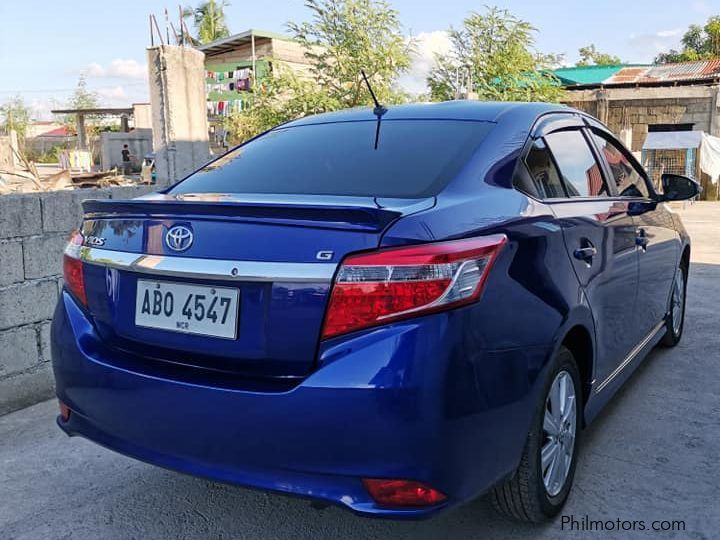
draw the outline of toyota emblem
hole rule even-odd
[[[170,228],[166,234],[165,238],[166,244],[171,250],[180,252],[186,250],[193,244],[193,232],[186,226],[177,225]]]

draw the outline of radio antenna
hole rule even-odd
[[[378,146],[380,133],[381,121],[383,115],[388,112],[388,109],[381,104],[378,100],[368,79],[364,70],[361,71],[362,76],[367,86],[375,105],[373,112],[377,117],[377,121],[375,138],[374,149],[377,150]]]

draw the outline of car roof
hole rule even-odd
[[[382,116],[383,120],[454,120],[500,122],[506,117],[511,118],[515,121],[521,121],[525,119],[530,124],[540,115],[552,112],[574,112],[574,110],[564,105],[533,102],[502,102],[457,100],[437,103],[416,103],[387,106],[387,112]],[[286,127],[339,122],[347,122],[368,120],[373,121],[377,119],[371,107],[360,107],[305,117],[282,125]]]

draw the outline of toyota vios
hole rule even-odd
[[[72,235],[64,256],[64,288],[52,324],[52,355],[61,410],[59,428],[146,462],[207,478],[306,497],[346,507],[360,514],[400,518],[424,517],[490,492],[499,509],[517,518],[538,521],[558,513],[573,482],[580,433],[655,345],[674,346],[682,336],[690,241],[680,221],[664,202],[695,197],[698,185],[685,177],[665,175],[659,191],[629,151],[599,121],[570,108],[540,104],[454,102],[392,107],[386,112],[361,109],[304,118],[278,127],[237,148],[164,191],[138,199],[85,201],[82,229]]]

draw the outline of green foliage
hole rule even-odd
[[[558,60],[558,56],[541,54],[534,50],[534,36],[536,29],[529,23],[512,15],[508,10],[487,6],[484,13],[473,12],[464,20],[461,29],[449,29],[451,48],[449,55],[436,55],[435,64],[428,78],[432,100],[450,100],[469,92],[476,93],[479,99],[506,101],[558,101],[563,93],[559,82],[549,70]]]
[[[74,109],[84,109],[99,108],[99,98],[96,92],[88,90],[85,76],[81,75],[78,80],[77,86],[67,104],[67,108]]]
[[[192,17],[197,33],[196,43],[204,44],[230,36],[230,32],[226,22],[224,8],[231,4],[226,0],[210,0],[200,3],[196,8],[186,7],[183,11],[183,17]]]
[[[690,24],[681,41],[684,48],[680,51],[673,49],[667,52],[661,53],[655,58],[655,62],[660,64],[720,58],[720,16],[714,16],[709,18],[704,26]]]
[[[580,59],[576,64],[576,66],[605,65],[612,65],[621,64],[622,62],[619,57],[598,51],[593,43],[591,45],[579,48]]]
[[[275,126],[306,115],[326,112],[334,109],[328,97],[315,82],[299,76],[290,69],[281,63],[275,62],[276,72],[255,89],[254,102],[252,108],[232,115],[228,118],[226,126],[230,134],[231,142],[238,143],[246,140]]]
[[[80,75],[77,85],[67,102],[65,108],[70,109],[94,109],[100,107],[99,97],[97,93],[88,89],[86,79],[84,75]],[[98,123],[100,119],[96,116],[92,115],[87,115],[85,121],[87,135],[89,140],[96,136],[99,130]],[[62,123],[66,126],[71,134],[76,134],[76,126],[77,119],[75,115],[71,114],[65,116],[61,119]]]
[[[0,124],[6,132],[13,130],[17,133],[20,140],[24,139],[29,124],[31,120],[31,114],[30,110],[25,104],[23,100],[20,96],[16,96],[3,104],[0,108]]]
[[[387,104],[405,101],[407,97],[395,87],[396,77],[410,66],[411,43],[404,37],[397,13],[385,1],[365,0],[307,0],[306,5],[313,16],[309,22],[288,24],[295,38],[303,47],[310,66],[310,76],[301,75],[279,62],[273,61],[274,73],[256,86],[253,106],[248,110],[233,114],[227,122],[233,141],[243,141],[278,124],[307,115],[372,104],[371,97],[361,75],[361,69],[365,71],[379,100]]]
[[[59,157],[61,152],[65,150],[64,145],[53,145],[52,147],[44,152],[28,152],[26,156],[28,160],[33,161],[37,163],[58,163],[60,158]]]
[[[305,49],[305,56],[310,62],[313,77],[336,104],[338,108],[352,107],[371,103],[370,95],[360,75],[361,70],[365,71],[379,100],[387,102],[397,98],[393,85],[398,74],[409,68],[411,47],[403,35],[398,13],[384,1],[362,0],[306,0],[306,7],[312,12],[312,20],[301,24],[289,23],[289,28]]]

